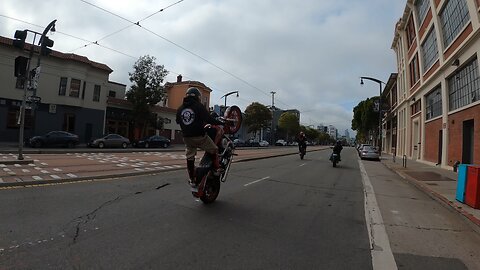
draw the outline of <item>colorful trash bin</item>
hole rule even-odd
[[[465,203],[465,190],[467,183],[467,169],[469,165],[467,164],[460,164],[458,167],[458,176],[457,183],[456,196],[456,200],[460,202]]]
[[[480,166],[468,166],[467,173],[467,181],[465,195],[465,203],[470,206],[476,209],[480,209]]]

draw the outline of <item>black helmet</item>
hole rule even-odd
[[[201,95],[200,91],[196,88],[195,87],[192,87],[188,88],[186,92],[186,96],[191,96],[196,98],[196,99],[200,100]]]

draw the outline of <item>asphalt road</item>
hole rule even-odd
[[[465,221],[404,181],[378,162],[364,161],[359,162],[354,149],[346,148],[342,154],[343,161],[334,169],[328,159],[329,151],[309,152],[303,161],[293,155],[232,164],[231,173],[215,204],[205,205],[191,196],[186,181],[186,171],[172,171],[146,176],[0,190],[0,269],[332,269],[403,269],[478,269],[480,237]],[[392,268],[378,263],[389,257],[388,252],[395,260]],[[365,191],[370,184],[376,193],[365,203]],[[376,219],[367,213],[381,212],[383,219]],[[372,198],[376,198],[377,209],[370,204]]]
[[[0,191],[0,236],[0,269],[230,269],[371,269],[370,250],[364,212],[362,183],[355,154],[344,155],[344,166],[334,169],[327,159],[327,151],[309,153],[302,162],[297,155],[233,164],[229,180],[223,185],[219,198],[214,204],[206,206],[192,197],[186,184],[184,171],[168,172],[156,175],[94,182],[65,184]]]

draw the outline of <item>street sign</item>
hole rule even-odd
[[[31,71],[34,72],[34,77],[33,75],[31,87],[34,89],[37,89],[39,77],[40,75],[41,67],[39,66],[35,68]]]
[[[41,101],[41,97],[37,96],[29,96],[28,98],[27,96],[27,101],[38,103]]]

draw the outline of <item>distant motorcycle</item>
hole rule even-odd
[[[334,168],[335,167],[336,167],[338,162],[340,162],[339,155],[337,153],[333,152],[332,153],[330,157],[330,161],[332,162]],[[332,147],[331,147],[332,149],[334,148]]]
[[[212,158],[209,154],[205,153],[195,171],[196,181],[198,184],[198,191],[192,191],[192,195],[207,204],[215,201],[219,194],[221,182],[225,182],[233,159],[235,147],[233,141],[226,135],[236,133],[240,128],[242,120],[242,114],[240,108],[236,106],[233,106],[226,109],[224,116],[217,119],[224,122],[224,125],[206,125],[205,129],[208,135],[218,147],[220,159],[220,165],[223,169],[223,172],[219,175],[216,176]]]

